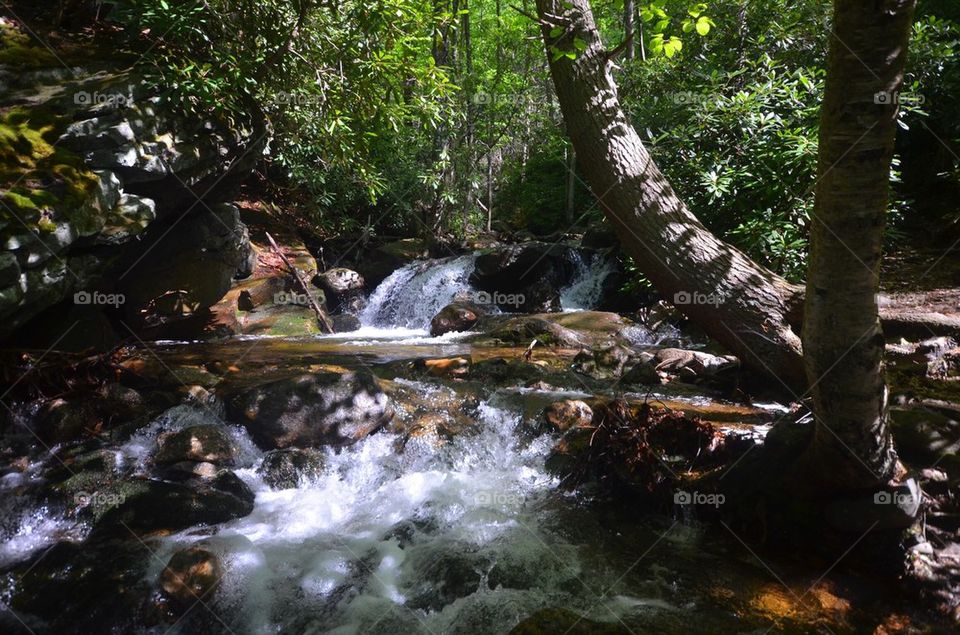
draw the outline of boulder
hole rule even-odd
[[[334,268],[315,275],[312,281],[314,285],[324,290],[329,296],[340,297],[351,292],[362,291],[365,283],[362,275],[355,271],[345,268]]]
[[[160,574],[159,581],[160,592],[171,613],[175,615],[181,615],[200,601],[209,601],[209,596],[216,590],[224,574],[224,569],[217,554],[201,545],[197,545],[182,549],[174,553]]]
[[[359,318],[354,315],[347,313],[332,316],[332,320],[333,332],[338,333],[351,332],[360,329],[362,325]]]
[[[324,457],[322,453],[312,448],[288,448],[277,450],[272,450],[265,455],[260,466],[257,471],[267,485],[276,489],[289,489],[296,488],[305,482],[314,480],[322,474],[324,466]]]
[[[222,426],[211,424],[203,424],[185,428],[162,436],[158,440],[158,450],[153,458],[156,464],[171,464],[187,461],[212,463],[217,465],[230,466],[236,464],[237,448],[227,429]]]
[[[210,208],[202,207],[199,211],[168,223],[154,223],[146,232],[142,242],[128,252],[116,269],[121,279],[118,288],[124,299],[123,307],[129,319],[143,326],[157,326],[190,317],[218,302],[231,287],[235,276],[242,267],[245,252],[250,239],[234,205],[217,205]],[[178,232],[176,240],[165,239],[170,230]]]
[[[580,348],[588,345],[587,337],[578,332],[537,316],[523,316],[514,318],[497,326],[488,333],[489,337],[506,344],[525,346],[535,339],[542,345],[553,346],[564,348]]]
[[[381,282],[397,269],[414,260],[430,257],[430,245],[422,239],[416,238],[407,238],[386,243],[364,254],[362,259],[356,264],[356,269],[363,277],[367,284],[374,286]]]
[[[192,480],[185,482],[137,479],[123,481],[101,490],[91,499],[89,512],[94,517],[94,535],[129,535],[129,531],[150,532],[161,530],[175,531],[200,524],[216,524],[248,515],[253,510],[255,496],[246,484],[230,471],[224,471],[211,480]]]
[[[580,400],[565,400],[552,403],[543,410],[541,426],[547,430],[557,432],[564,432],[574,427],[585,427],[591,425],[593,412],[588,404]]]
[[[460,331],[466,331],[472,328],[486,312],[484,308],[472,302],[453,302],[445,307],[432,318],[430,326],[430,332],[432,336],[439,336],[449,332]]]
[[[357,313],[362,309],[364,302],[363,290],[365,285],[362,275],[355,271],[344,268],[334,268],[318,274],[313,279],[313,284],[323,290],[333,312],[338,313]]]
[[[231,420],[247,428],[255,442],[266,448],[311,447],[328,445],[339,446],[352,444],[384,425],[393,416],[388,398],[380,388],[374,376],[367,369],[343,374],[327,371],[284,379],[253,387],[227,398],[227,413]]]
[[[560,291],[569,284],[579,269],[582,258],[577,249],[567,245],[530,242],[519,245],[513,245],[497,248],[478,257],[470,281],[479,289],[490,294],[495,305],[503,311],[530,313],[560,310]]]

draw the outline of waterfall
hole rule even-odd
[[[475,267],[476,253],[458,257],[435,260],[415,261],[398,269],[381,283],[370,296],[366,306],[359,317],[364,327],[386,327],[420,329],[427,329],[433,316],[457,298],[473,291],[468,280]]]
[[[420,330],[429,328],[430,321],[441,309],[458,298],[468,297],[476,291],[468,281],[473,273],[478,253],[443,259],[414,261],[396,270],[374,290],[359,317],[363,326],[367,328],[415,329]],[[598,254],[586,255],[574,251],[576,259],[574,276],[561,292],[561,305],[564,310],[586,310],[594,308],[600,300],[605,279],[615,270],[615,262]]]
[[[607,277],[615,271],[616,265],[613,259],[596,254],[586,258],[579,252],[574,252],[576,259],[576,272],[569,285],[561,291],[561,306],[564,311],[587,310],[595,308],[601,299],[604,284]]]

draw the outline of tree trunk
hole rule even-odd
[[[537,8],[557,96],[581,169],[609,221],[614,225],[629,255],[662,294],[674,300],[679,309],[753,368],[778,377],[795,390],[805,383],[800,341],[786,320],[798,288],[754,262],[738,250],[714,237],[685,206],[656,166],[620,106],[609,59],[601,41],[587,0],[537,0]],[[564,31],[555,38],[550,35],[555,26]],[[573,60],[561,53],[574,53]]]
[[[565,209],[566,222],[571,225],[575,223],[575,212],[576,162],[576,155],[572,147],[565,150],[566,168],[566,186]]]
[[[625,0],[624,5],[623,21],[624,29],[624,40],[626,44],[624,53],[624,57],[628,60],[634,59],[635,55],[634,28],[635,4],[633,0]]]
[[[910,30],[916,0],[835,0],[825,95],[821,115],[818,180],[810,239],[811,243],[803,334],[806,367],[817,422],[811,453],[817,460],[811,462],[832,481],[853,488],[874,486],[893,477],[896,459],[887,422],[887,393],[883,373],[884,340],[878,316],[879,269],[898,111],[897,96],[901,86]]]

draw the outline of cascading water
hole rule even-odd
[[[608,276],[616,270],[616,264],[614,260],[596,253],[586,258],[579,252],[574,252],[574,256],[577,260],[576,265],[576,272],[569,285],[562,290],[560,299],[562,309],[566,311],[593,309],[599,304],[604,288],[604,284]]]
[[[460,295],[465,295],[473,290],[468,281],[476,263],[476,254],[438,260],[416,261],[398,269],[381,283],[371,295],[360,317],[361,324],[366,327],[387,327],[413,329],[426,329],[434,315]]]

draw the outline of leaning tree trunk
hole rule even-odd
[[[822,105],[819,154],[819,175],[813,219],[803,334],[806,368],[817,422],[812,450],[813,462],[830,481],[854,488],[873,486],[892,477],[897,463],[887,422],[887,392],[882,371],[884,340],[878,316],[879,273],[891,161],[893,157],[898,103],[915,0],[835,0],[825,97]]]
[[[799,289],[712,235],[686,207],[656,166],[620,106],[616,86],[611,75],[612,63],[599,38],[588,0],[537,0],[537,8],[558,100],[582,170],[609,221],[616,227],[627,252],[661,293],[674,300],[679,309],[753,368],[777,376],[794,388],[805,384],[800,341],[789,325],[790,304]]]

